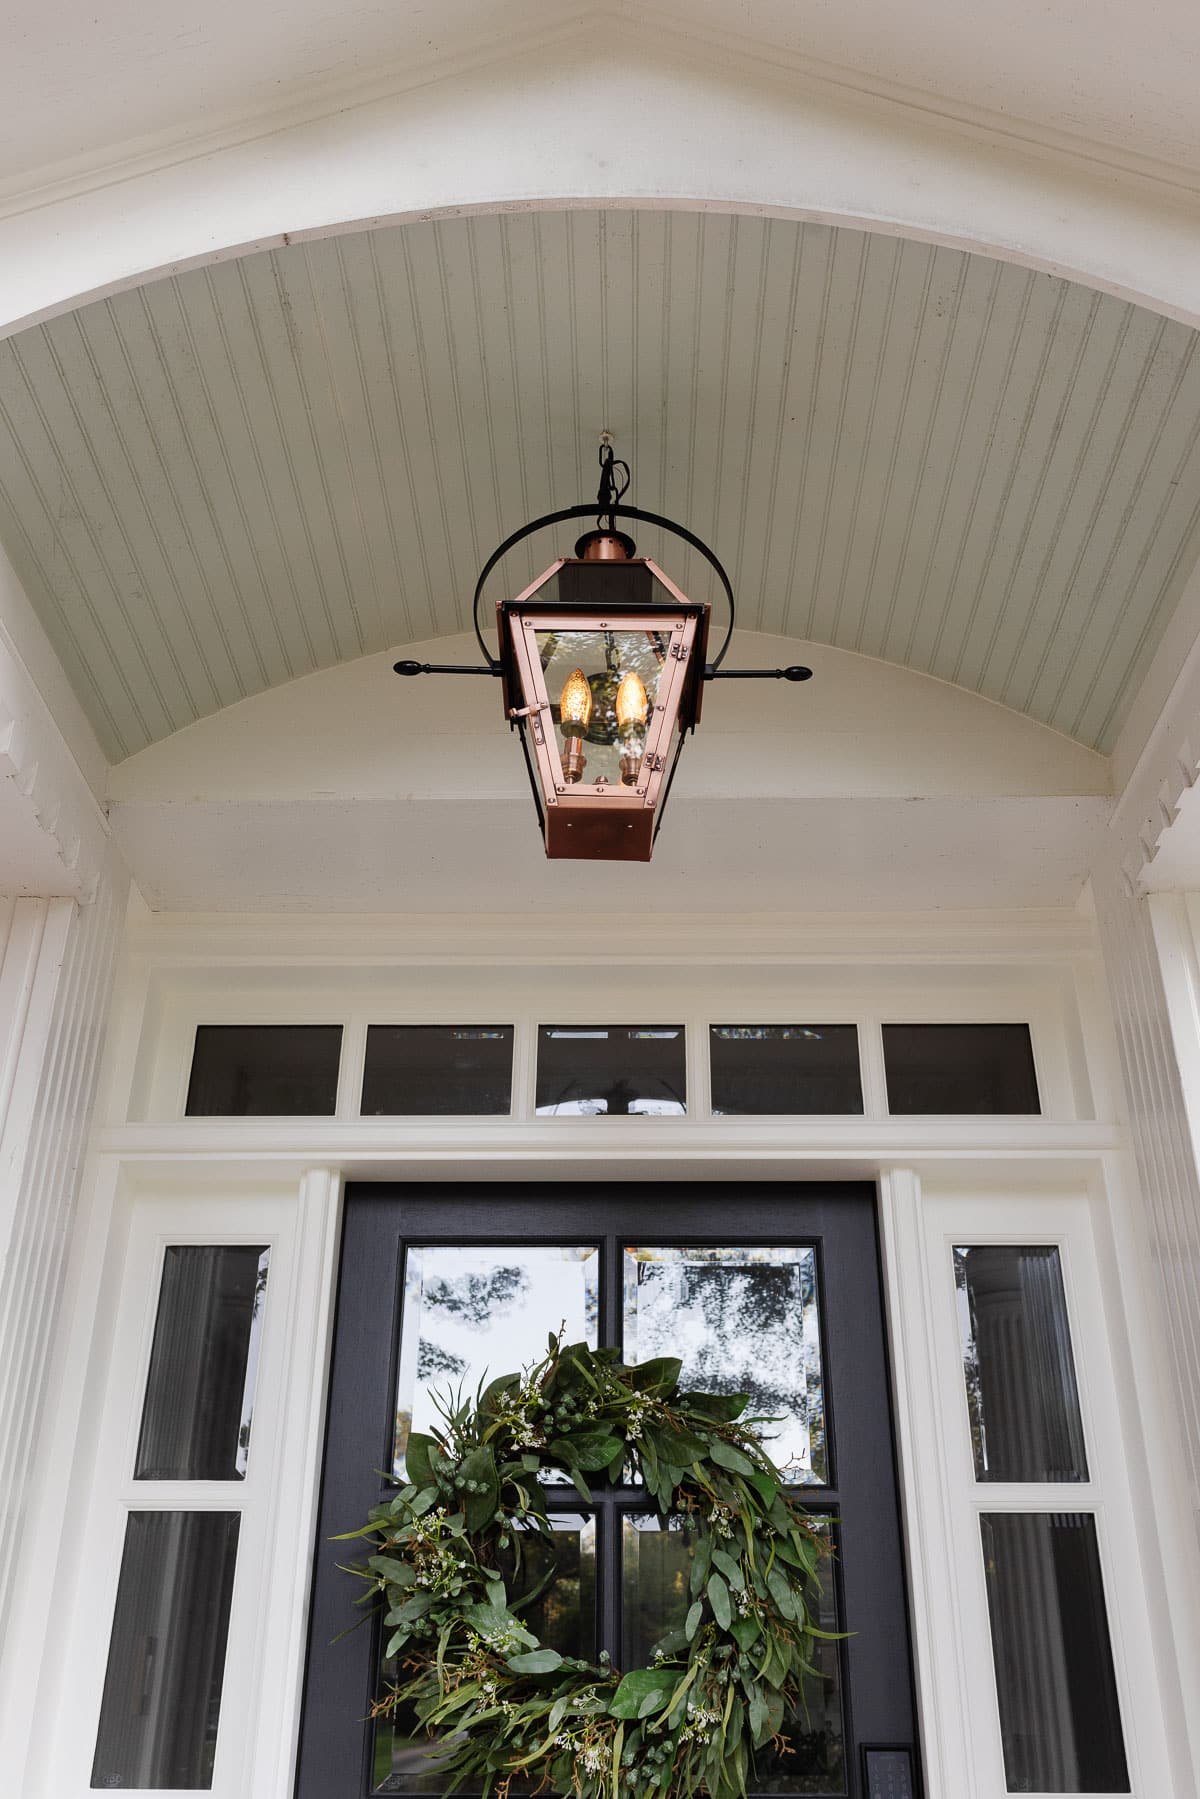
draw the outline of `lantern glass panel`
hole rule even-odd
[[[536,633],[536,642],[555,728],[555,740],[566,781],[572,784],[636,785],[661,684],[665,688],[672,632],[669,626],[661,630],[629,629],[544,630]]]

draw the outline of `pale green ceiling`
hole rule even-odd
[[[1107,750],[1200,550],[1200,363],[1192,330],[1064,281],[962,253],[810,224],[684,213],[587,213],[466,218],[345,236],[215,266],[99,302],[0,344],[0,534],[109,754],[118,759],[232,701],[341,659],[463,628],[477,566],[496,541],[532,515],[591,495],[597,432],[607,425],[634,466],[636,503],[675,516],[711,542],[732,569],[744,625],[859,649],[973,688]],[[645,533],[641,543],[698,590],[702,571]],[[549,560],[563,545],[547,539],[516,572]]]

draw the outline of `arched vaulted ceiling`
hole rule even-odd
[[[1192,330],[1075,284],[971,255],[826,226],[695,213],[574,212],[461,218],[332,238],[186,274],[102,301],[0,344],[0,534],[109,754],[117,760],[229,703],[323,666],[462,628],[477,567],[496,540],[530,516],[590,494],[597,432],[608,426],[635,467],[633,500],[676,517],[714,544],[735,577],[742,625],[881,656],[976,690],[1107,750],[1200,550],[1200,363]],[[640,542],[698,590],[703,574],[645,533]],[[549,539],[535,554],[544,564],[562,545]]]

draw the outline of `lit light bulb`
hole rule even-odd
[[[618,736],[621,746],[620,767],[623,785],[635,785],[645,747],[645,732],[649,709],[649,700],[643,681],[636,671],[628,670],[620,678],[615,697],[615,709]]]
[[[566,782],[575,783],[581,779],[586,760],[583,751],[582,738],[590,722],[593,709],[592,690],[581,668],[576,668],[567,678],[560,695],[560,726],[564,741],[563,769]]]
[[[630,732],[644,730],[649,712],[649,700],[643,681],[636,671],[630,670],[623,674],[618,685],[615,698],[615,710],[619,735],[623,737]]]
[[[560,698],[560,718],[564,736],[582,735],[586,730],[592,717],[593,703],[591,689],[582,669],[576,668],[568,677],[563,687]]]

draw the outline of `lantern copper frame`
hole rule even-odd
[[[520,737],[548,859],[649,861],[684,743],[699,721],[704,683],[718,679],[810,679],[809,667],[722,669],[736,620],[732,585],[716,554],[692,532],[668,518],[620,503],[630,474],[605,441],[600,450],[601,480],[596,504],[571,507],[527,523],[498,546],[484,566],[475,585],[473,627],[485,661],[478,666],[396,662],[396,672],[408,676],[427,673],[493,676],[501,680],[505,718]],[[586,763],[579,740],[569,767],[557,747],[555,697],[548,689],[538,637],[559,632],[627,638],[644,634],[662,660],[645,721],[645,740],[636,758],[621,759],[621,777],[582,778]],[[542,529],[596,514],[596,528],[578,541],[574,558],[559,557],[517,596],[496,602],[499,656],[492,655],[480,626],[480,605],[485,582],[500,560],[525,538]],[[652,559],[637,557],[635,544],[618,526],[618,519],[640,520],[682,538],[710,564],[729,604],[727,627],[718,653],[708,662],[709,604],[691,601]]]

